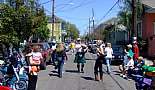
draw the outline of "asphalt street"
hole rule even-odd
[[[106,67],[107,66],[103,65],[104,74],[103,77],[103,81],[97,82],[98,81],[94,81],[94,71],[93,69],[96,57],[97,56],[89,53],[86,54],[87,63],[85,65],[85,69],[84,67],[85,72],[83,73],[78,73],[77,70],[76,65],[77,64],[73,63],[74,57],[75,56],[70,53],[68,53],[68,57],[69,59],[64,66],[64,73],[62,78],[58,78],[57,76],[57,72],[52,65],[49,65],[46,70],[40,71],[39,74],[37,85],[37,90],[136,90],[134,81],[130,80],[131,81],[122,78],[122,77],[119,76],[119,73],[118,66],[112,66],[112,71],[111,75],[108,75],[106,72]]]

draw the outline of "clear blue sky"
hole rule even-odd
[[[114,5],[117,0],[55,0],[55,14],[61,18],[74,24],[75,24],[80,31],[80,34],[83,34],[88,31],[88,18],[91,17],[92,17],[92,8],[94,9],[95,17],[94,16],[95,20],[95,24],[97,24],[105,21],[113,17],[116,17],[119,10],[119,5],[116,5],[108,15],[101,21],[100,21],[101,19],[110,8]],[[50,1],[50,2],[42,5],[45,7],[47,15],[51,15],[52,9],[52,3],[51,1],[53,0],[38,0],[41,2],[39,3],[44,3]]]

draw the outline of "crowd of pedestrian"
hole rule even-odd
[[[123,55],[124,55],[123,61],[121,65],[120,64],[119,69],[121,72],[120,76],[128,80],[133,79],[133,76],[138,75],[139,75],[143,76],[144,74],[143,66],[145,65],[145,62],[143,57],[139,56],[139,49],[137,43],[137,41],[134,41],[133,44],[129,44],[125,46]],[[38,77],[38,73],[40,70],[40,66],[43,60],[43,57],[41,52],[40,51],[40,46],[36,44],[36,45],[26,47],[23,51],[24,56],[27,63],[28,69],[28,78],[29,76],[28,85],[28,90],[36,90],[36,86]],[[112,73],[111,68],[111,60],[112,62],[114,52],[113,51],[112,44],[107,42],[107,43],[99,41],[98,40],[96,47],[96,51],[97,57],[94,64],[94,80],[98,81],[102,81],[104,80],[103,73],[103,64],[105,61],[107,74],[111,74]],[[57,70],[58,74],[58,77],[61,78],[63,77],[63,68],[65,63],[68,59],[66,52],[66,47],[64,43],[59,43],[53,42],[52,45],[51,49],[52,49],[51,57],[51,61],[52,65],[56,68],[53,69]],[[70,44],[70,50],[73,56],[74,54],[75,56],[74,63],[76,63],[77,71],[77,72],[82,73],[84,73],[84,67],[86,63],[85,53],[86,54],[88,50],[88,49],[87,45],[80,39],[75,40],[77,41],[72,41]]]

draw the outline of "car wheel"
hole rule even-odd
[[[27,90],[28,89],[28,85],[27,81],[23,80],[21,80],[15,83],[15,88],[18,90]]]

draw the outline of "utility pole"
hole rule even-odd
[[[54,13],[55,9],[55,0],[52,0],[52,41],[54,38],[54,29],[55,17]]]
[[[92,28],[93,32],[92,31],[93,35],[93,39],[95,39],[95,34],[94,29],[95,31],[95,26],[94,21],[95,23],[94,18],[94,9],[92,7],[92,16],[93,14],[92,18],[93,26],[93,30]]]
[[[137,15],[136,4],[136,0],[132,0],[132,31],[131,36],[133,37],[137,37]]]
[[[90,39],[91,36],[91,32],[90,29],[91,31],[90,24],[91,21],[89,17],[89,23],[88,30],[89,28],[88,36],[90,41],[91,37]]]

